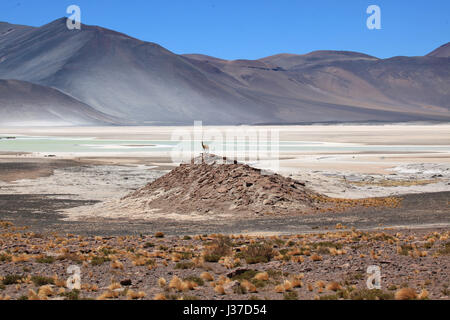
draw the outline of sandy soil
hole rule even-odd
[[[74,219],[64,214],[68,210],[74,210],[75,215],[83,206],[89,210],[96,204],[101,204],[96,201],[80,200],[71,199],[70,195],[56,194],[10,194],[0,195],[0,216],[4,220],[10,221],[19,226],[28,226],[33,232],[42,233],[57,231],[64,234],[68,232],[77,234],[90,235],[106,235],[104,236],[151,234],[159,231],[176,236],[184,235],[217,233],[232,234],[301,234],[328,230],[338,224],[342,224],[362,230],[374,230],[385,227],[400,228],[450,228],[449,216],[450,212],[450,192],[403,195],[400,208],[369,208],[338,213],[332,212],[299,216],[274,216],[252,217],[248,216],[244,219],[234,215],[225,217],[215,216],[206,219],[206,215],[198,215],[199,219],[189,219],[188,215],[163,216],[159,215],[137,219],[131,219],[127,216],[110,218],[107,212],[99,216],[84,217],[80,219]]]
[[[18,161],[16,157],[6,158],[0,159],[0,181],[7,182],[11,182],[19,180],[34,179],[51,176],[56,169],[71,167],[80,165],[79,162],[72,160],[53,160],[55,161],[44,159],[26,159]]]

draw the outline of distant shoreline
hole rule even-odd
[[[223,124],[203,123],[203,127],[237,127],[248,126],[253,127],[276,126],[286,127],[305,126],[330,126],[334,125],[341,126],[366,126],[389,125],[445,125],[450,124],[450,121],[426,120],[396,121],[380,121],[374,120],[372,121],[334,121],[312,122],[275,123],[267,122],[269,123],[237,124]],[[149,123],[129,124],[117,125],[119,124],[103,125],[48,125],[48,122],[44,125],[28,125],[30,124],[17,125],[1,124],[2,128],[6,129],[10,128],[15,129],[27,128],[31,129],[40,128],[90,128],[107,127],[111,128],[118,127],[120,128],[125,127],[129,127],[133,128],[138,127],[188,127],[193,126],[194,123],[187,123]]]

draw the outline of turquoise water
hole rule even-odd
[[[158,152],[170,152],[176,148],[180,148],[180,142],[174,141],[140,140],[100,140],[92,138],[36,137],[16,137],[16,139],[6,139],[0,136],[0,151],[17,152],[63,153],[97,153]],[[232,149],[239,150],[255,150],[267,148],[273,149],[278,147],[280,152],[299,151],[305,152],[330,151],[340,152],[351,151],[367,152],[371,151],[402,152],[450,152],[450,146],[381,146],[349,144],[334,144],[318,142],[286,141],[281,141],[276,145],[262,142],[258,145],[247,141],[238,141],[233,143],[224,143],[223,148],[228,150]],[[184,149],[189,146],[200,149],[200,142],[188,141],[181,144]]]

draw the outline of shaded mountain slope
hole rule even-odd
[[[107,125],[116,123],[116,119],[101,113],[82,103],[73,98],[66,95],[57,90],[22,81],[12,80],[0,80],[0,124],[5,124],[21,126],[26,125],[44,125],[48,124],[57,125]]]
[[[445,44],[428,54],[427,56],[431,57],[435,57],[450,58],[450,42],[446,44]]]
[[[426,57],[399,57],[383,60],[360,53],[341,51],[318,51],[303,55],[282,54],[257,60],[242,60],[230,61],[197,54],[177,55],[156,44],[142,41],[117,32],[99,27],[82,25],[82,30],[67,30],[65,17],[38,28],[0,23],[0,79],[17,79],[57,89],[101,112],[137,124],[190,124],[195,120],[202,120],[208,124],[232,124],[293,123],[331,121],[371,121],[450,120],[450,58],[443,58],[446,48]]]

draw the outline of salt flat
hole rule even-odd
[[[277,133],[279,137],[279,166],[275,168],[278,173],[305,181],[315,190],[331,196],[344,196],[352,198],[408,193],[450,191],[450,124],[390,124],[386,125],[337,125],[230,127],[226,126],[203,127],[204,132],[215,131],[221,133],[251,130]],[[0,136],[17,137],[17,141],[0,139],[0,163],[41,161],[27,172],[18,170],[16,185],[9,187],[21,192],[52,192],[58,189],[73,193],[77,190],[83,200],[93,196],[92,189],[82,187],[90,185],[95,180],[102,185],[102,196],[95,196],[100,190],[94,193],[94,198],[99,200],[112,195],[122,196],[129,188],[122,188],[123,183],[115,183],[116,179],[108,179],[99,171],[114,172],[109,176],[122,176],[120,166],[132,166],[145,177],[148,170],[160,170],[160,175],[179,164],[171,155],[171,148],[178,143],[173,132],[184,132],[195,138],[194,127],[58,127],[4,128],[0,129]],[[72,170],[62,168],[54,163],[63,160],[79,161],[82,165],[95,165],[94,175],[81,175]],[[271,157],[263,157],[249,164],[264,168],[270,166]],[[2,180],[14,181],[15,171],[4,171],[0,176],[8,176]],[[53,165],[44,170],[45,160],[52,156]],[[417,184],[401,182],[420,179]],[[47,176],[28,182],[26,177],[33,178]],[[71,181],[78,181],[76,185],[65,186]],[[394,179],[396,183],[385,183]]]
[[[294,126],[258,126],[249,128],[254,128],[279,130],[281,140],[288,141],[323,141],[347,143],[358,143],[372,145],[450,145],[450,124],[401,124],[367,125],[343,125],[316,125]],[[169,140],[174,130],[183,130],[192,131],[194,127],[182,127],[164,126],[144,127],[140,126],[128,127],[107,126],[106,127],[0,127],[0,135],[11,135],[83,137],[96,137],[100,139],[126,139],[149,140]],[[204,126],[204,129],[215,128],[220,130],[235,129],[249,126],[216,126],[212,127]]]
[[[430,125],[420,124],[397,125],[335,125],[248,127],[203,127],[207,130],[234,131],[245,129],[279,132],[280,145],[278,173],[305,182],[306,186],[319,193],[338,198],[357,198],[399,196],[405,199],[400,209],[342,214],[327,214],[300,218],[270,217],[260,220],[227,219],[189,220],[170,215],[149,217],[146,221],[131,221],[128,216],[115,216],[106,211],[94,221],[76,221],[76,217],[89,211],[99,202],[119,199],[161,176],[179,164],[171,158],[171,149],[163,146],[178,143],[171,139],[174,131],[183,131],[193,135],[193,127],[110,127],[0,128],[0,136],[17,137],[17,141],[0,139],[0,198],[4,199],[2,215],[21,225],[26,225],[37,231],[54,230],[76,230],[81,233],[122,234],[163,230],[169,234],[222,232],[231,233],[276,233],[309,232],[318,226],[326,228],[341,223],[365,229],[400,226],[423,227],[433,224],[448,226],[448,197],[450,189],[450,124]],[[263,167],[273,159],[262,157],[251,165]],[[17,142],[32,146],[34,150],[11,148]],[[99,145],[103,147],[79,150],[80,141],[89,145]],[[48,149],[59,145],[66,150]],[[113,144],[125,147],[107,149]],[[194,141],[197,146],[202,141]]]
[[[280,144],[280,170],[286,173],[296,173],[299,169],[328,170],[369,173],[388,173],[387,169],[410,163],[450,163],[450,124],[427,125],[423,124],[393,124],[389,125],[322,125],[300,126],[223,127],[202,127],[205,131],[214,130],[224,133],[228,131],[245,130],[259,130],[278,133]],[[35,137],[58,139],[58,144],[52,141],[53,145],[45,141],[32,140],[15,149],[13,141],[0,140],[0,151],[14,151],[33,152],[26,157],[43,157],[50,154],[66,159],[81,158],[99,159],[121,164],[132,163],[142,160],[158,159],[159,163],[165,163],[170,166],[172,162],[170,148],[177,143],[173,136],[174,132],[185,131],[193,136],[194,127],[36,127],[34,128],[0,128],[0,136]],[[64,144],[61,139],[66,139],[68,143]],[[5,147],[7,143],[12,144],[9,148]],[[71,142],[71,138],[79,141]]]

